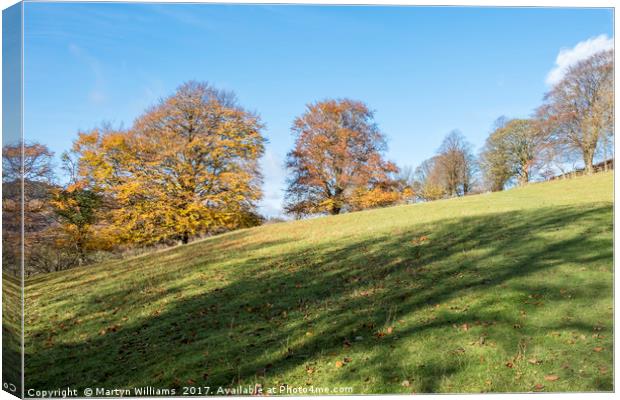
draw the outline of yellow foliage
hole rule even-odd
[[[80,157],[79,165],[81,177],[106,194],[112,206],[108,218],[114,228],[120,242],[146,244],[178,240],[186,241],[193,237],[247,225],[255,220],[255,204],[261,197],[261,177],[258,171],[258,160],[262,154],[264,139],[261,134],[262,125],[257,117],[236,105],[229,95],[200,83],[191,82],[180,87],[174,95],[165,99],[136,120],[134,126],[126,131],[93,132],[81,134],[73,147]]]
[[[403,194],[393,190],[387,190],[378,187],[369,190],[367,189],[358,189],[353,197],[352,203],[354,208],[358,210],[372,208],[389,206],[398,203],[403,198]]]
[[[431,183],[427,183],[422,189],[421,197],[425,200],[429,201],[441,199],[445,196],[445,191],[443,187],[439,185]]]

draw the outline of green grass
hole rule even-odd
[[[21,394],[21,370],[22,365],[21,354],[22,350],[21,345],[21,321],[22,307],[21,284],[20,279],[11,274],[3,273],[2,278],[2,349],[3,353],[2,360],[2,377],[3,383],[12,385],[4,389],[16,395]]]
[[[149,385],[156,387],[264,385],[315,387],[351,386],[354,393],[585,391],[612,391],[613,253],[613,174],[607,174],[536,184],[503,192],[266,226],[234,232],[191,244],[131,259],[35,277],[26,281],[26,388],[48,389],[65,386],[122,388]]]

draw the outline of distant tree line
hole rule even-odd
[[[574,169],[580,161],[583,165],[586,174],[594,173],[593,163],[596,156],[606,160],[613,155],[613,122],[614,118],[613,79],[613,51],[604,51],[578,63],[568,69],[563,79],[559,82],[545,95],[544,102],[529,119],[509,119],[505,117],[498,118],[477,159],[473,157],[468,143],[457,131],[449,134],[435,156],[423,162],[415,171],[415,192],[420,200],[430,200],[463,195],[473,192],[502,190],[512,185],[524,185],[535,179],[547,179]]]
[[[260,117],[240,106],[233,93],[222,91],[204,83],[189,82],[179,87],[176,92],[147,110],[128,129],[116,129],[108,125],[78,133],[71,149],[61,156],[64,179],[54,176],[53,153],[39,142],[3,147],[3,257],[5,265],[17,265],[20,239],[20,189],[24,191],[25,266],[27,273],[47,272],[83,265],[105,255],[149,246],[187,243],[192,239],[265,223],[256,206],[261,197],[262,176],[258,164],[266,142]],[[600,52],[568,69],[563,79],[545,95],[543,104],[527,119],[498,118],[479,155],[459,130],[448,133],[434,155],[415,168],[399,167],[385,158],[386,139],[367,104],[351,99],[330,99],[312,103],[294,120],[291,130],[296,142],[285,160],[288,173],[284,210],[293,217],[340,213],[394,205],[456,197],[486,191],[495,191],[564,173],[581,159],[586,173],[593,173],[595,156],[605,160],[612,156],[613,130],[613,51]]]
[[[514,179],[521,185],[530,181],[536,174],[548,178],[559,172],[564,174],[567,169],[575,169],[576,163],[581,161],[587,174],[594,173],[593,162],[597,155],[605,161],[613,155],[614,118],[613,77],[613,50],[598,53],[576,64],[568,69],[563,79],[559,82],[545,95],[544,102],[534,113],[530,119],[521,119],[509,120],[501,117],[496,123],[496,128],[488,138],[480,155],[480,162],[486,187],[490,190],[501,190]]]

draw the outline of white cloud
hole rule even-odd
[[[556,59],[556,63],[553,69],[548,74],[546,78],[546,83],[551,86],[559,82],[563,77],[569,67],[584,59],[585,59],[598,52],[606,50],[613,49],[613,39],[604,34],[582,41],[578,43],[572,48],[561,49]]]

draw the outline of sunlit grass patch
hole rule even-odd
[[[255,385],[272,386],[352,386],[354,393],[584,391],[612,390],[612,285],[613,177],[611,173],[534,185],[504,192],[266,226],[238,231],[150,255],[31,278],[26,287],[26,386],[41,389],[68,385],[79,388],[94,386],[125,387],[148,385],[159,387]]]

